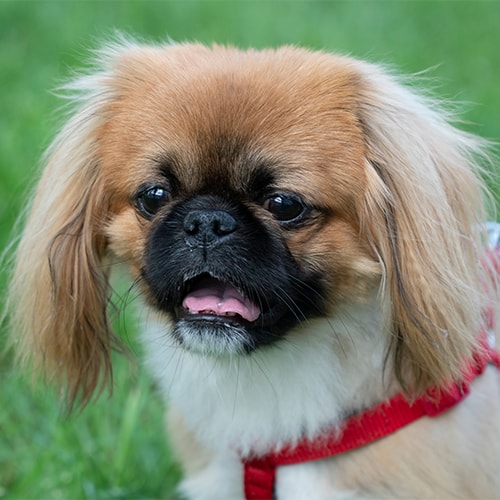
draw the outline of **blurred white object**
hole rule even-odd
[[[492,249],[500,247],[500,223],[496,222],[487,222],[486,227],[488,235],[488,248]]]

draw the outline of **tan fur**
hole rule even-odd
[[[175,409],[171,409],[166,415],[166,424],[167,432],[169,436],[169,440],[177,459],[183,468],[183,473],[187,476],[193,475],[207,467],[213,458],[213,454],[199,443],[194,436],[185,426],[182,415],[178,414]]]
[[[96,388],[111,380],[110,350],[117,344],[107,318],[109,296],[108,259],[125,261],[138,281],[151,224],[137,215],[131,199],[142,182],[156,180],[160,163],[168,162],[183,186],[183,196],[195,192],[209,183],[226,183],[234,192],[243,193],[251,170],[264,161],[272,161],[282,189],[300,189],[302,195],[324,209],[314,224],[286,236],[290,250],[301,267],[321,270],[337,286],[331,289],[331,315],[345,302],[364,301],[379,283],[388,340],[388,359],[402,388],[413,397],[432,384],[443,384],[459,375],[463,359],[469,356],[481,324],[488,281],[478,261],[482,246],[480,225],[484,219],[483,190],[478,163],[482,148],[477,140],[451,127],[433,103],[402,87],[395,78],[375,66],[340,57],[289,48],[259,52],[195,45],[148,47],[127,44],[110,47],[100,55],[101,69],[67,87],[75,92],[76,109],[46,154],[44,170],[20,243],[9,292],[9,305],[13,336],[20,359],[30,361],[66,387],[69,401],[87,403]],[[339,462],[338,476],[347,487],[370,483],[376,495],[384,495],[383,478],[403,481],[408,495],[419,489],[412,486],[412,446],[420,446],[436,432],[419,423],[408,434],[402,433]],[[439,465],[429,460],[429,484],[461,489],[457,478],[431,477]],[[197,467],[189,451],[194,445],[180,438],[188,469]],[[271,228],[279,230],[262,207],[250,203],[251,208]],[[400,450],[401,460],[385,458],[396,449]]]

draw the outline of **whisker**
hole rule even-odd
[[[276,400],[278,399],[278,395],[277,391],[268,374],[264,366],[264,360],[260,359],[259,361],[258,356],[253,356],[252,359],[253,363],[259,370],[262,374],[266,380],[273,393]]]

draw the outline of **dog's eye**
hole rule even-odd
[[[263,204],[263,207],[271,213],[278,221],[286,223],[291,222],[295,222],[301,219],[306,212],[307,208],[303,201],[295,195],[287,194],[276,194],[266,199]]]
[[[148,186],[141,189],[135,197],[135,203],[140,213],[146,218],[150,219],[169,201],[169,191],[162,186],[155,185],[153,186]]]

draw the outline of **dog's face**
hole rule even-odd
[[[463,358],[469,354],[481,320],[481,296],[484,280],[477,265],[478,246],[477,227],[482,219],[481,188],[472,157],[478,148],[475,141],[448,125],[441,115],[378,67],[346,58],[290,48],[258,52],[196,45],[153,47],[126,44],[108,48],[101,58],[102,69],[68,87],[79,92],[76,111],[48,150],[45,168],[20,246],[9,296],[13,325],[21,357],[33,357],[50,372],[68,381],[71,400],[80,393],[88,401],[95,387],[110,374],[110,351],[114,340],[106,313],[110,294],[106,255],[127,264],[144,297],[165,324],[165,335],[170,335],[186,349],[205,354],[243,355],[300,333],[312,317],[335,318],[345,305],[351,312],[341,333],[332,330],[332,336],[357,337],[350,327],[358,304],[375,296],[380,329],[370,334],[382,336],[398,382],[414,392],[460,373]]]
[[[233,51],[208,52],[177,48],[178,53],[155,62],[145,82],[133,68],[127,72],[131,83],[123,92],[102,138],[102,161],[117,205],[108,225],[109,244],[116,254],[130,262],[150,303],[174,321],[173,335],[186,348],[209,353],[246,352],[281,339],[291,327],[312,317],[333,314],[339,302],[358,300],[372,289],[381,271],[360,231],[360,213],[367,182],[364,171],[365,152],[362,131],[356,117],[351,72],[342,66],[321,68],[316,62],[290,53],[244,54]],[[177,65],[180,56],[186,58],[180,75]]]

